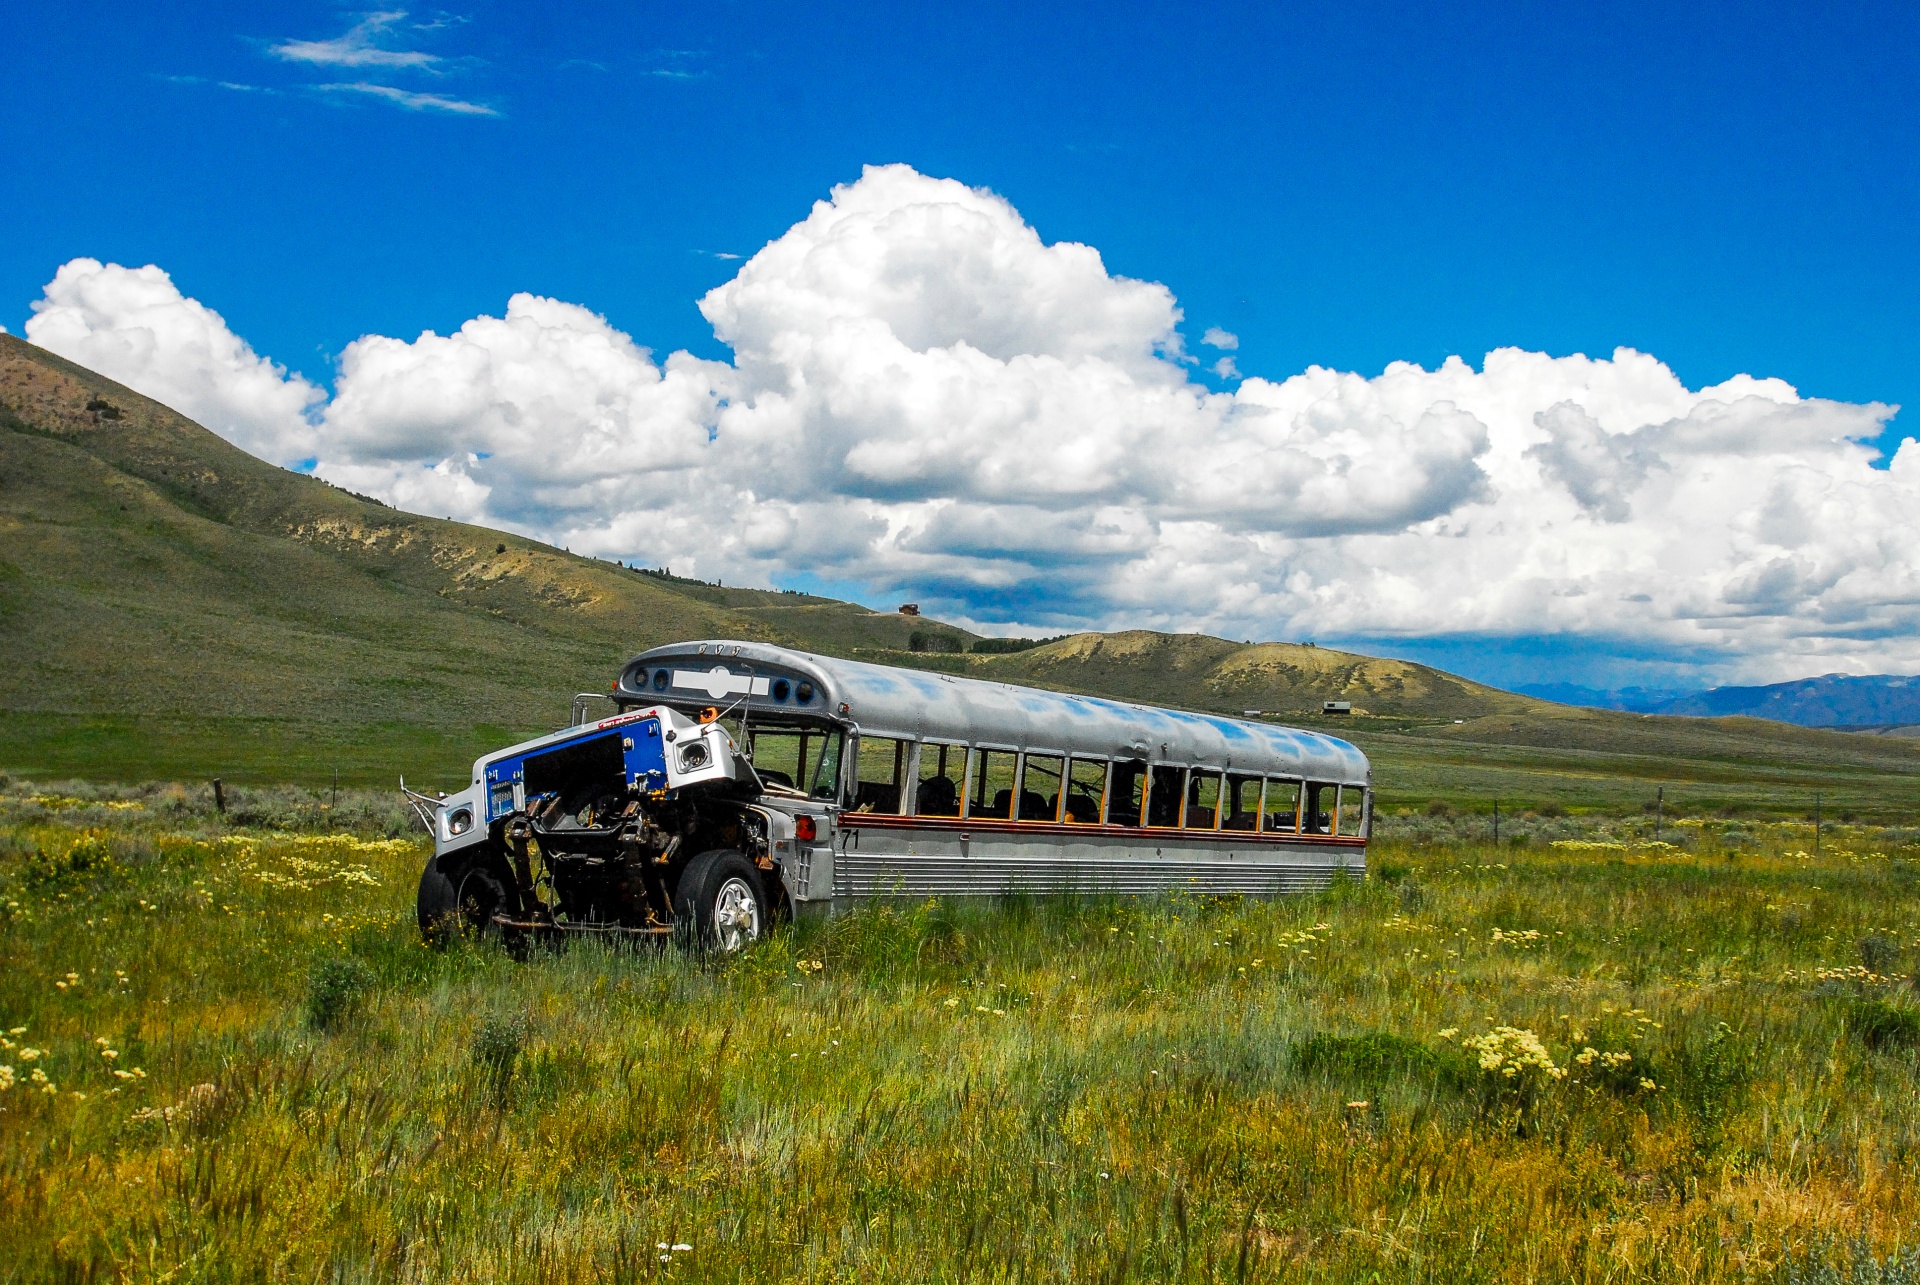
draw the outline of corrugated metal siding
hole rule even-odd
[[[1038,859],[1031,857],[909,857],[839,853],[835,854],[834,894],[847,897],[1004,895],[1014,893],[1154,894],[1181,891],[1204,895],[1274,895],[1328,887],[1340,869],[1357,878],[1365,871],[1364,856],[1343,854],[1337,862],[1306,859],[1230,862],[1174,858]]]

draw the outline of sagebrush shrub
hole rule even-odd
[[[364,962],[349,956],[322,959],[310,972],[306,1004],[307,1021],[316,1030],[331,1030],[360,1006],[375,984],[374,973]]]
[[[525,1047],[528,1033],[527,1022],[522,1014],[492,1014],[484,1019],[474,1035],[472,1047],[473,1060],[485,1075],[492,1095],[496,1102],[503,1101],[510,1090],[517,1066]]]
[[[1874,932],[1861,939],[1858,945],[1861,962],[1871,972],[1881,974],[1891,973],[1898,959],[1901,950],[1898,941],[1881,932]]]
[[[1869,998],[1857,998],[1850,1005],[1847,1017],[1848,1030],[1870,1048],[1881,1052],[1895,1052],[1920,1047],[1920,1013],[1892,1005],[1882,1000]]]

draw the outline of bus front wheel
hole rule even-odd
[[[746,949],[770,930],[771,914],[760,872],[741,852],[721,849],[699,854],[688,864],[680,879],[674,907],[676,937],[681,944],[696,951],[733,954]]]

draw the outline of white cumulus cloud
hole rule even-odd
[[[312,457],[316,439],[307,414],[327,398],[323,390],[257,353],[230,330],[219,314],[181,293],[166,272],[152,265],[134,269],[80,257],[62,266],[33,307],[25,328],[29,341],[118,381],[191,418],[251,453],[288,465]]]
[[[233,406],[243,376],[280,387],[246,428],[209,424],[238,441],[315,440],[321,475],[409,508],[506,526],[584,550],[755,584],[809,575],[919,601],[954,618],[1048,629],[1139,624],[1248,636],[1368,639],[1555,636],[1692,660],[1731,678],[1920,666],[1920,545],[1906,516],[1920,508],[1920,448],[1909,441],[1887,468],[1866,447],[1892,409],[1803,398],[1781,381],[1745,377],[1691,390],[1654,357],[1623,349],[1601,359],[1499,349],[1476,368],[1455,357],[1432,370],[1397,362],[1375,377],[1317,368],[1216,393],[1189,378],[1177,302],[1165,286],[1111,275],[1092,246],[1045,242],[1002,197],[890,165],[839,188],[699,303],[733,361],[655,355],[581,305],[523,294],[447,336],[364,337],[348,347],[315,438],[300,437],[317,392],[261,360],[151,267],[134,273],[81,260],[61,270],[30,325],[30,338],[142,388],[196,388],[200,405]],[[203,339],[130,360],[150,310],[203,319]],[[137,277],[154,299],[102,287],[85,324],[64,320],[78,281]],[[1215,328],[1201,342],[1231,350],[1238,339]]]

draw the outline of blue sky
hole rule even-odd
[[[1433,366],[1503,347],[1603,357],[1622,345],[1655,355],[1690,389],[1743,373],[1786,380],[1807,397],[1920,405],[1920,123],[1920,12],[1909,6],[1019,7],[953,6],[463,6],[382,19],[332,5],[34,6],[11,15],[0,74],[0,321],[16,334],[57,267],[76,256],[162,268],[258,351],[331,388],[342,352],[359,336],[449,332],[523,291],[584,306],[653,351],[730,358],[696,303],[755,254],[866,165],[894,162],[997,192],[1045,239],[1096,246],[1110,274],[1163,283],[1177,298],[1189,349],[1210,326],[1234,333],[1237,371],[1281,380],[1315,363],[1372,377],[1396,359]],[[1405,652],[1419,639],[1356,628]],[[297,42],[340,42],[317,62]],[[1192,379],[1231,388],[1199,363]]]

